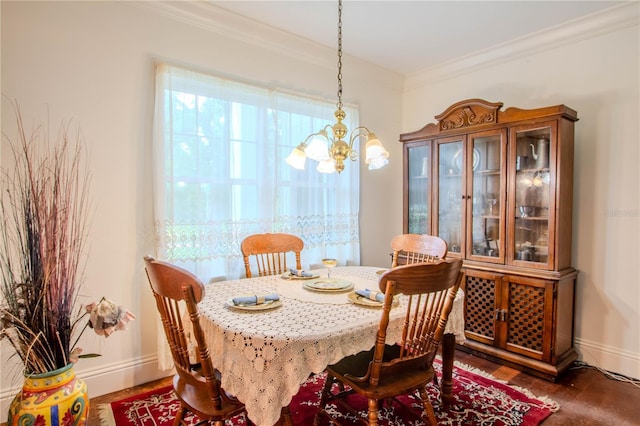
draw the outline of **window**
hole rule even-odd
[[[359,162],[350,162],[341,174],[320,174],[309,162],[305,171],[293,169],[283,160],[306,136],[333,122],[334,104],[220,78],[159,63],[156,69],[156,89],[153,148],[154,162],[154,211],[158,242],[158,258],[179,264],[195,273],[205,281],[210,277],[221,275],[236,279],[244,274],[240,244],[247,235],[266,232],[285,232],[299,235],[305,242],[302,258],[303,265],[319,263],[322,257],[337,257],[343,264],[348,260],[359,263]],[[348,116],[344,123],[351,129],[357,127],[358,113],[355,108],[343,107]]]

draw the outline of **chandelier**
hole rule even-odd
[[[337,94],[338,98],[337,109],[334,114],[337,123],[331,125],[327,125],[321,130],[306,137],[304,141],[297,146],[285,160],[289,165],[297,169],[304,170],[307,157],[318,162],[317,170],[322,173],[342,172],[344,168],[344,161],[348,158],[354,162],[358,157],[358,153],[354,147],[354,143],[366,135],[365,161],[370,170],[378,169],[388,164],[389,154],[375,134],[363,126],[355,128],[349,135],[348,142],[344,140],[348,132],[347,126],[342,122],[347,114],[343,111],[342,94],[342,0],[338,0],[338,71],[337,75],[338,87]]]

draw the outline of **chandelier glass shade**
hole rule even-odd
[[[378,169],[388,164],[389,154],[375,134],[365,127],[361,126],[354,129],[349,133],[346,125],[342,122],[347,115],[342,108],[342,0],[338,0],[338,96],[337,109],[334,114],[336,121],[334,125],[327,125],[321,130],[306,137],[304,141],[297,146],[285,160],[293,168],[304,170],[307,158],[318,162],[317,170],[322,173],[342,172],[345,166],[344,161],[348,159],[355,161],[359,157],[355,145],[361,138],[366,136],[365,157],[365,162],[370,170]]]

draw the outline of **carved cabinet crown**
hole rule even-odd
[[[457,129],[484,124],[493,124],[497,123],[498,116],[497,112],[503,106],[503,102],[493,103],[480,99],[471,99],[462,101],[452,105],[443,112],[435,117],[439,124],[439,128],[441,131]]]

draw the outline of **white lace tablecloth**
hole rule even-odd
[[[279,420],[281,408],[288,404],[311,373],[318,373],[344,357],[373,347],[382,310],[349,303],[346,293],[316,293],[303,288],[304,280],[285,280],[278,275],[220,282],[207,285],[206,294],[200,303],[201,321],[209,346],[214,366],[222,373],[222,387],[245,403],[249,418],[258,426],[271,426]],[[283,306],[271,310],[259,311],[241,311],[227,306],[225,302],[236,295],[279,293]],[[378,289],[378,267],[347,266],[334,268],[330,277],[347,280],[353,283],[355,289],[362,288]],[[461,290],[448,320],[446,332],[455,334],[457,343],[464,343],[463,298]],[[396,308],[391,311],[391,320],[388,330],[388,342],[398,341],[403,311]],[[327,269],[313,271],[325,278]],[[400,297],[401,307],[405,301]]]

